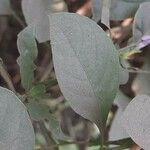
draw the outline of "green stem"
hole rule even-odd
[[[57,85],[58,84],[57,79],[53,78],[55,79],[46,80],[48,81],[38,82],[42,84],[43,84],[47,87],[51,87]]]
[[[105,127],[106,126],[102,125],[104,127],[99,128],[100,130],[100,150],[104,150],[105,136]]]

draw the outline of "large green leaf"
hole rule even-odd
[[[86,118],[96,123],[100,128],[100,121],[104,125],[106,121],[109,110],[117,91],[119,82],[119,67],[118,54],[111,40],[107,36],[103,30],[93,21],[86,17],[80,16],[76,14],[70,13],[57,13],[50,16],[50,38],[52,46],[53,60],[57,79],[61,89],[65,97],[76,112]]]
[[[27,112],[25,107],[21,102],[18,97],[17,97],[10,91],[1,87],[0,88],[0,149],[3,150],[30,150],[34,149],[34,140],[35,140],[33,128]]]
[[[150,147],[150,113],[149,108],[150,110],[150,97],[146,95],[138,95],[131,101],[125,110],[122,119],[122,124],[126,130],[127,132],[136,143],[139,144],[140,147],[144,148],[144,150],[148,150]]]
[[[150,17],[149,13],[150,7],[150,2],[144,2],[146,3],[142,3],[139,8],[135,16],[133,27],[133,37],[136,42],[140,40],[142,36],[146,35],[150,35]]]
[[[134,16],[134,13],[135,15],[137,8],[138,10],[139,3],[132,3],[126,2],[122,0],[113,0],[111,1],[110,14],[110,20],[122,20],[127,18],[130,17]],[[95,21],[99,21],[101,17],[102,11],[102,0],[92,0],[92,6],[93,18]]]
[[[0,0],[0,15],[10,15],[11,11],[10,10],[10,4],[9,0]]]
[[[33,28],[30,26],[29,26],[23,30],[23,31],[19,33],[17,43],[18,48],[20,55],[20,56],[17,61],[19,65],[20,69],[21,76],[21,80],[23,87],[27,90],[29,90],[30,89],[32,85],[32,81],[34,76],[34,67],[35,69],[34,62],[35,58],[36,60],[37,54],[38,52],[36,43],[35,38],[33,32]]]
[[[51,13],[61,11],[67,11],[66,6],[63,0],[30,0],[22,0],[22,7],[25,18],[28,25],[33,24],[35,24],[36,30],[36,37],[39,42],[44,42],[49,40],[49,27],[48,14]]]

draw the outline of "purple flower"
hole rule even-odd
[[[137,46],[140,50],[141,49],[145,47],[150,44],[150,35],[145,35],[138,41]]]

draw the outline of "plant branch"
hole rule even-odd
[[[40,82],[46,81],[51,73],[53,68],[53,62],[51,61],[46,68],[44,72],[42,78],[41,76]]]
[[[7,84],[9,89],[15,93],[16,93],[15,88],[14,87],[10,76],[6,70],[2,60],[0,57],[0,74]]]
[[[13,9],[12,7],[11,9],[11,13],[12,15],[16,20],[22,27],[23,28],[27,27],[26,26],[25,24],[21,19],[16,13]]]

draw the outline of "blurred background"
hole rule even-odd
[[[47,42],[38,44],[39,51],[38,56],[35,62],[36,66],[35,75],[35,81],[45,81],[49,79],[54,79],[54,83],[47,87],[46,92],[51,95],[47,104],[51,105],[52,111],[57,117],[60,121],[63,132],[72,137],[76,144],[71,144],[68,146],[60,146],[60,149],[65,150],[72,150],[77,149],[83,150],[86,148],[88,140],[92,138],[95,140],[99,133],[97,128],[90,122],[86,120],[73,111],[70,106],[64,104],[66,104],[58,85],[57,81],[55,81],[55,77],[53,65],[52,60],[52,56],[49,43]],[[130,137],[118,126],[117,118],[123,111],[132,98],[136,96],[138,93],[147,92],[147,94],[150,94],[149,89],[150,84],[149,83],[150,80],[148,74],[139,74],[138,71],[142,69],[147,70],[150,68],[149,65],[150,60],[149,45],[143,48],[141,53],[130,55],[124,62],[123,66],[133,68],[128,72],[123,73],[123,78],[126,84],[120,85],[120,92],[117,96],[115,101],[111,109],[112,115],[109,120],[111,120],[106,133],[106,138],[111,140],[115,140]],[[0,56],[6,69],[9,74],[12,81],[14,87],[17,92],[23,95],[25,91],[21,85],[20,79],[21,81],[20,73],[18,65],[16,61],[19,55],[16,43],[18,33],[27,26],[22,10],[21,5],[21,0],[10,0],[11,14],[5,14],[0,16]],[[100,19],[97,21],[98,25],[102,27],[107,33],[111,38],[118,49],[125,47],[129,44],[133,31],[132,29],[133,25],[134,17],[122,19],[118,21],[110,20],[110,30],[106,25],[102,24]],[[92,18],[92,4],[91,0],[55,0],[53,6],[52,6],[54,10],[61,10],[65,9],[69,11]],[[33,123],[36,134],[36,149],[46,150],[50,149],[59,149],[55,146],[51,146],[54,140],[51,135],[51,130],[48,130],[44,125],[42,121],[34,121],[33,119]],[[0,76],[0,85],[7,88],[9,87],[2,76]],[[141,150],[136,144],[132,144],[130,150]],[[86,141],[83,143],[79,141],[81,141]]]

